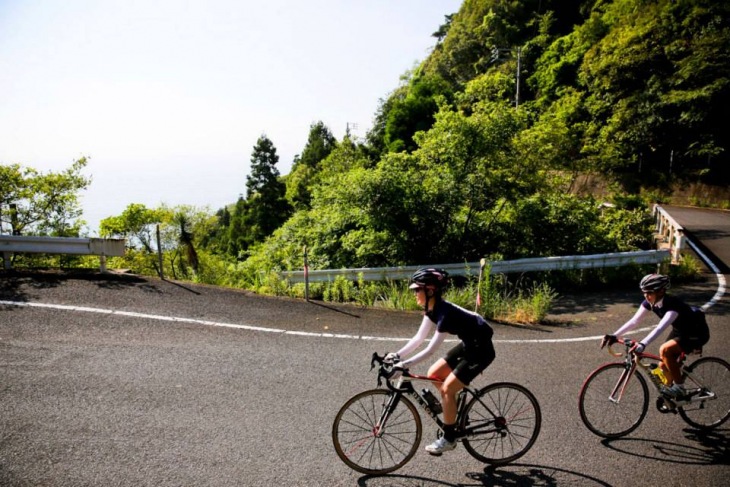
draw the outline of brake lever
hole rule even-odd
[[[382,359],[378,356],[377,352],[374,352],[371,359],[371,363],[370,370],[372,370],[375,366],[376,363],[378,363],[382,364]]]

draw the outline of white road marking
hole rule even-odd
[[[242,330],[321,338],[347,339],[373,341],[406,342],[411,338],[384,337],[361,335],[339,334],[314,332],[294,331],[271,328],[252,325],[220,322],[181,317],[157,315],[108,309],[41,303],[36,303],[0,300],[0,305],[21,307],[51,309],[75,312],[85,312],[155,320],[172,322],[196,324],[200,325],[238,329]],[[593,341],[601,339],[603,335],[594,337],[583,337],[559,339],[534,339],[494,340],[495,343],[561,343],[587,341]],[[652,327],[637,329],[633,333],[650,330]],[[455,338],[446,342],[458,342]]]
[[[690,240],[688,238],[687,240],[692,248],[715,274],[718,281],[718,288],[714,296],[709,302],[704,304],[701,308],[704,311],[717,303],[722,298],[726,291],[726,281],[725,277],[714,263]]]
[[[250,325],[219,322],[180,317],[158,315],[107,309],[54,304],[21,302],[0,300],[0,305],[52,309],[76,312],[86,312],[165,321],[195,324],[252,331],[321,338],[346,339],[375,341],[405,342],[411,338],[395,338],[360,335],[340,334],[312,332],[293,331]],[[714,272],[718,280],[718,290],[710,301],[701,307],[705,311],[718,302],[726,292],[726,280],[719,270],[692,242],[688,240],[693,249]],[[495,339],[494,343],[509,343],[513,344],[526,343],[564,343],[600,340],[604,335],[582,337],[554,339],[523,339],[505,340]],[[633,330],[631,334],[652,330],[653,326]],[[453,343],[458,340],[445,340]]]

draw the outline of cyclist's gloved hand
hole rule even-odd
[[[618,341],[617,337],[614,335],[608,334],[603,337],[603,338],[601,342],[601,349],[602,349],[607,346],[611,346],[612,345]]]
[[[396,361],[392,366],[391,371],[388,377],[388,378],[393,380],[399,378],[402,374],[407,369],[401,361]]]
[[[630,352],[638,354],[643,353],[645,346],[642,342],[637,342],[631,347]]]
[[[394,352],[390,352],[385,355],[384,359],[384,363],[386,363],[391,364],[400,361],[400,357],[398,353]]]

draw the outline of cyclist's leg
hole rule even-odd
[[[665,367],[665,373],[668,368],[670,374],[667,374],[669,381],[673,379],[674,383],[682,385],[684,382],[681,372],[681,365],[679,362],[679,358],[682,352],[689,354],[695,350],[699,349],[709,341],[709,337],[704,335],[696,336],[681,336],[673,332],[670,335],[668,341],[663,344],[660,348],[660,356]]]
[[[680,384],[684,381],[681,377],[680,367],[678,360],[683,350],[677,338],[671,338],[660,346],[660,354],[669,385],[672,381],[675,383]]]
[[[452,371],[452,369],[444,358],[440,358],[430,367],[427,374],[429,378],[436,379],[443,382],[448,376]]]
[[[462,390],[466,385],[452,372],[447,377],[443,383],[440,390],[442,398],[442,402],[444,421],[446,425],[456,425],[457,408],[456,399],[458,392]]]
[[[444,423],[447,425],[455,425],[456,421],[456,395],[464,386],[453,373],[456,368],[464,361],[464,344],[461,342],[455,346],[447,353],[446,357],[440,359],[432,365],[428,372],[428,376],[439,379],[442,383],[439,388],[442,403]]]
[[[464,387],[468,385],[492,363],[495,357],[495,352],[491,341],[477,346],[463,347],[463,356],[459,357],[459,361],[453,368],[453,372],[444,382],[444,396],[448,398],[450,405],[453,409],[453,420],[456,421],[457,409],[457,395]]]

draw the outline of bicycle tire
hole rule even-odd
[[[376,434],[377,425],[393,393],[382,389],[373,389],[356,394],[344,404],[335,417],[332,429],[332,437],[336,453],[343,462],[351,468],[361,473],[372,475],[382,475],[395,471],[407,463],[415,454],[421,441],[422,429],[421,419],[413,403],[404,396],[400,397],[395,409],[390,415],[383,430]]]
[[[625,365],[621,363],[610,363],[599,367],[588,376],[581,389],[579,397],[579,408],[581,420],[590,431],[599,436],[606,438],[618,438],[626,435],[638,428],[647,414],[649,402],[649,391],[645,378],[635,370],[626,387],[619,403],[613,401],[609,398],[622,376],[626,371]]]
[[[715,395],[713,399],[702,400],[694,398],[691,404],[679,406],[678,411],[683,420],[690,425],[701,430],[710,430],[724,424],[730,417],[730,365],[722,359],[714,357],[706,357],[696,360],[685,368],[691,375],[685,380],[685,387],[689,390],[698,387],[706,387]],[[696,377],[701,384],[693,383],[692,376]],[[704,392],[700,390],[700,397]]]
[[[469,454],[479,461],[493,465],[504,465],[522,457],[535,443],[541,428],[541,411],[538,401],[530,391],[521,385],[510,383],[494,383],[480,390],[477,396],[472,398],[465,409],[460,422],[461,431],[467,431],[471,428],[479,428],[480,424],[497,426],[489,426],[487,431],[475,433],[464,437],[462,442]],[[496,417],[486,409],[485,405],[494,413]]]

